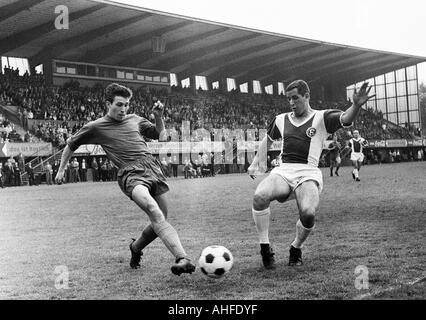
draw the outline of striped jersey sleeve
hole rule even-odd
[[[274,120],[272,121],[268,127],[267,132],[267,134],[271,140],[277,140],[282,139],[282,132],[284,124],[284,115],[286,114],[281,114],[277,116],[276,116]]]

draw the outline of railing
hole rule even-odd
[[[44,168],[45,163],[57,160],[60,160],[62,154],[63,148],[58,150],[54,153],[54,154],[47,158],[43,160],[41,156],[39,156],[32,160],[26,164],[30,163],[32,168],[34,172],[39,173],[44,173],[45,169]],[[29,173],[25,172],[21,175],[21,179],[23,182],[28,180],[28,174]]]

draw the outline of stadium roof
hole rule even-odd
[[[348,85],[387,72],[426,61],[426,57],[416,56],[352,47],[219,23],[107,1],[95,0],[0,0],[0,56],[28,57],[32,66],[54,59],[98,63],[167,71],[177,74],[180,80],[188,76],[203,75],[214,81],[227,77],[235,78],[237,83],[243,83],[249,80],[260,80],[265,85],[278,81],[287,82],[300,77],[311,82],[334,83],[341,85]],[[55,28],[55,21],[60,13],[55,13],[55,7],[65,5],[69,11],[69,30],[59,30]],[[153,37],[161,37],[165,42],[165,53],[153,53]]]

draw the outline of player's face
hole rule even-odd
[[[108,111],[108,115],[112,118],[118,121],[122,121],[125,118],[129,108],[130,102],[130,98],[127,98],[119,96],[115,96],[114,100],[111,104],[108,100],[107,103]]]
[[[298,93],[298,89],[296,88],[291,90],[286,93],[287,98],[290,104],[290,106],[296,117],[297,116],[302,116],[305,112],[307,110],[308,102],[308,95],[303,96]]]
[[[354,131],[353,134],[353,135],[356,140],[359,136],[359,132],[358,131]]]

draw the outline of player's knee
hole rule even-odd
[[[300,219],[304,227],[309,228],[310,228],[314,225],[315,221],[315,215],[316,211],[315,208],[311,207],[305,207],[307,208],[302,208],[299,213],[300,213]]]
[[[268,194],[262,191],[256,191],[253,198],[253,208],[256,210],[263,210],[269,207],[270,202]]]

